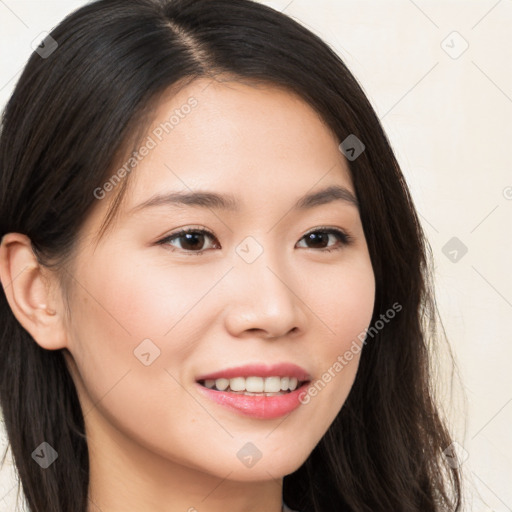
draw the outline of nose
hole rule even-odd
[[[301,293],[300,284],[304,284],[305,280],[294,277],[293,272],[290,268],[282,264],[278,265],[275,259],[266,258],[265,251],[257,260],[249,264],[243,261],[238,261],[232,272],[230,281],[231,285],[227,291],[228,295],[227,306],[224,310],[225,318],[225,327],[232,336],[241,337],[252,337],[257,336],[267,339],[281,338],[287,336],[295,336],[304,331],[307,319],[305,309],[307,307],[300,297]]]

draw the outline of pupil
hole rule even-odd
[[[328,238],[328,234],[324,233],[310,233],[308,236],[309,241],[316,242],[316,243],[320,242],[327,242]]]
[[[202,237],[204,239],[204,235],[197,233],[185,233],[184,237],[186,241],[183,248],[186,249],[197,249],[199,244],[199,248],[201,248],[203,244],[199,243],[198,245],[197,242],[197,238],[201,238]],[[185,246],[189,245],[189,247]],[[201,241],[203,241],[204,244],[204,240]]]

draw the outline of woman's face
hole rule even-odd
[[[99,200],[83,229],[72,271],[71,318],[66,325],[71,368],[79,392],[92,454],[118,464],[158,468],[177,466],[239,481],[262,480],[291,473],[304,462],[342,407],[356,375],[359,353],[340,367],[339,360],[370,323],[374,302],[374,277],[358,209],[347,197],[355,194],[346,163],[335,138],[312,109],[296,96],[277,88],[197,80],[169,99],[162,102],[132,164],[129,188],[112,229],[96,244],[95,238],[120,179],[127,179],[122,171],[96,194]],[[295,383],[287,377],[324,382],[315,396],[307,395],[308,383],[295,392],[262,397],[261,387],[271,393]],[[233,386],[252,390],[257,396],[206,388],[227,386],[225,377]],[[331,187],[339,187],[338,193],[303,199]],[[188,235],[175,235],[184,228],[193,231]],[[193,200],[192,193],[210,194]],[[253,368],[228,370],[249,365]],[[351,237],[347,245],[343,233]]]

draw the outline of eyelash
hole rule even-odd
[[[339,250],[352,244],[354,240],[352,236],[346,232],[337,228],[324,227],[322,226],[306,233],[299,241],[313,233],[333,234],[337,236],[340,243],[339,245],[333,248],[328,248],[316,249],[317,251],[324,252],[330,252]],[[173,240],[178,239],[183,236],[190,233],[207,235],[214,239],[215,237],[209,230],[202,228],[186,228],[170,235],[158,241],[157,244],[164,245]],[[193,255],[198,256],[202,255],[207,251],[212,249],[205,249],[198,251],[192,251],[175,248],[171,248],[172,251],[180,251],[189,256]],[[315,250],[314,248],[309,248],[305,248]]]

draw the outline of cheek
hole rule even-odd
[[[70,337],[70,350],[77,365],[84,398],[95,403],[105,395],[122,393],[123,388],[131,389],[122,403],[144,408],[147,390],[163,390],[159,410],[182,410],[186,403],[172,408],[171,403],[179,394],[176,382],[163,368],[167,368],[180,383],[186,375],[187,359],[194,350],[204,325],[210,325],[214,316],[201,300],[218,279],[211,272],[206,273],[191,265],[183,269],[156,262],[141,264],[134,256],[130,259],[128,251],[106,254],[98,251],[87,266],[82,266],[78,279],[81,285],[77,285],[72,300],[72,321],[69,327]],[[119,418],[126,416],[129,421],[140,416],[140,411],[126,415],[119,411]]]
[[[139,258],[131,257],[117,258],[110,256],[103,258],[108,263],[93,266],[100,271],[86,273],[84,277],[88,290],[104,311],[91,310],[92,322],[98,321],[103,329],[106,323],[119,332],[122,337],[130,336],[133,342],[147,338],[163,340],[166,335],[172,338],[172,330],[178,331],[186,322],[187,318],[218,279],[205,267],[181,265],[167,265],[162,258],[156,262],[149,258],[142,264]],[[173,339],[173,344],[179,343],[179,339]]]
[[[309,272],[314,278],[307,281],[304,292],[305,301],[322,322],[317,328],[326,333],[323,337],[325,341],[325,352],[335,352],[343,349],[367,327],[372,318],[375,296],[375,282],[372,266],[368,255],[357,253],[341,265],[327,269],[323,272]]]
[[[311,407],[315,409],[310,431],[322,436],[342,407],[350,391],[357,372],[366,330],[370,324],[373,312],[375,296],[375,283],[373,271],[369,257],[360,256],[331,272],[317,273],[314,281],[315,285],[309,287],[308,298],[310,307],[321,321],[316,322],[319,334],[315,349],[311,354],[318,371],[306,394],[301,398],[305,408]]]
[[[187,332],[187,312],[197,300],[197,291],[184,287],[185,293],[176,293],[168,286],[186,280],[176,271],[172,283],[163,281],[164,271],[153,268],[141,268],[125,260],[115,264],[91,264],[89,269],[80,273],[79,279],[82,285],[77,287],[72,298],[72,321],[70,327],[70,348],[78,373],[74,379],[78,390],[93,446],[105,442],[105,438],[116,438],[120,445],[130,439],[156,452],[185,461],[188,453],[187,446],[182,441],[190,435],[190,424],[182,419],[201,416],[201,408],[183,390],[182,383],[192,332]],[[143,364],[143,353],[149,353],[150,365]],[[204,429],[197,425],[197,439],[201,439]],[[144,351],[138,349],[144,339]],[[169,335],[164,334],[175,325]]]

